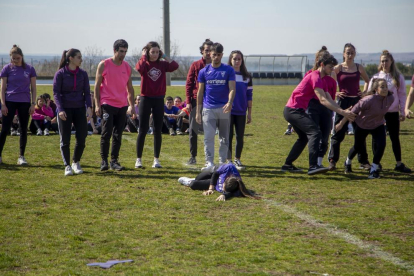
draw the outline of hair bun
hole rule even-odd
[[[12,48],[14,48],[18,47],[15,43]]]
[[[322,46],[321,50],[327,51],[327,47],[326,46]]]
[[[384,50],[383,49],[382,54],[385,55],[389,54],[389,51],[388,50]]]
[[[210,42],[211,41],[208,37],[205,41],[206,42]]]

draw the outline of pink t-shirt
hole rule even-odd
[[[320,73],[317,69],[306,76],[304,78],[300,83],[295,89],[292,94],[287,103],[286,106],[292,108],[301,108],[305,110],[307,109],[309,102],[313,97],[315,95],[314,90],[317,88],[324,89],[326,85],[320,77]]]
[[[106,104],[118,108],[128,106],[128,97],[127,86],[131,73],[131,69],[127,62],[123,61],[121,65],[115,65],[111,58],[107,58],[109,59],[104,60],[104,70],[102,74],[103,78],[102,83],[100,87],[100,101],[101,105]]]

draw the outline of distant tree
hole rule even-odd
[[[44,61],[39,63],[39,65],[36,70],[38,70],[37,73],[38,76],[54,76],[56,72],[58,69],[60,62],[60,57],[56,56],[52,58],[54,59],[48,60],[44,59]]]
[[[370,78],[375,74],[378,72],[378,65],[376,64],[367,64],[365,67],[365,69],[367,73]]]
[[[83,52],[82,50],[83,60],[82,67],[84,70],[88,72],[89,77],[94,77],[95,75],[97,66],[102,59],[103,57],[103,50],[95,45],[91,46],[87,46]]]
[[[403,63],[399,62],[398,63],[397,61],[396,66],[400,72],[404,75],[409,75],[410,71],[410,68],[409,67],[404,65]]]

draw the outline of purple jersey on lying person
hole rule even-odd
[[[248,105],[248,101],[252,101],[253,87],[251,78],[249,77],[244,80],[242,75],[240,72],[236,72],[236,90],[237,92],[234,99],[233,106],[231,112],[232,115],[246,115],[246,113]]]
[[[221,165],[217,170],[216,172],[219,174],[218,182],[216,184],[215,188],[218,192],[223,193],[223,186],[224,182],[228,177],[233,176],[241,179],[241,177],[237,169],[234,164],[230,163]]]
[[[166,108],[168,107],[164,105],[164,112],[167,114],[171,114],[178,115],[176,114],[180,113],[180,109],[178,107],[174,106],[173,105],[171,109]],[[168,117],[168,120],[172,123],[173,123],[177,120],[176,119]]]
[[[27,63],[24,69],[23,66],[16,66],[11,63],[4,66],[0,74],[0,77],[6,77],[7,79],[6,97],[6,101],[15,102],[31,102],[30,93],[30,88],[31,78],[37,76],[34,68]]]
[[[205,89],[203,97],[203,107],[209,109],[216,108],[220,108],[224,106],[228,102],[229,92],[229,81],[235,81],[235,73],[234,69],[230,66],[222,63],[218,68],[214,68],[211,64],[208,65],[199,72],[198,79],[198,83],[205,83]]]

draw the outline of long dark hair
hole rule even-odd
[[[241,55],[241,60],[242,58],[240,69],[240,73],[242,74],[243,78],[243,80],[247,80],[245,79],[250,78],[250,74],[248,72],[244,62],[244,56],[241,51],[237,50],[233,50],[230,54],[228,62],[228,65],[232,66],[231,60],[232,60],[234,54],[238,54]]]
[[[12,49],[10,51],[10,58],[13,54],[17,54],[21,56],[22,56],[22,66],[25,70],[26,68],[26,64],[24,60],[24,56],[22,51],[21,48],[16,45],[13,45]]]
[[[393,81],[397,88],[398,90],[400,86],[400,76],[401,74],[395,64],[395,61],[392,54],[387,50],[383,50],[381,56],[385,56],[390,59],[391,59],[392,62],[390,68],[390,74],[392,77]],[[378,67],[378,72],[382,71],[384,68],[383,69],[382,64],[381,61]]]
[[[36,100],[35,109],[39,110],[40,108],[38,105],[38,100],[43,99],[43,100],[46,104],[46,97],[45,99],[44,95],[39,95],[41,96],[38,96]]]
[[[343,53],[345,53],[345,49],[349,47],[354,49],[355,53],[356,51],[356,49],[354,45],[350,43],[346,43],[344,46]],[[343,61],[345,61],[345,57],[343,57]]]
[[[369,91],[367,91],[364,95],[363,93],[363,97],[371,95],[375,95],[376,94],[376,90],[378,89],[380,82],[385,82],[386,86],[387,85],[387,81],[383,78],[374,78],[372,81],[371,87]],[[388,91],[388,95],[392,94],[391,93],[391,91]]]
[[[161,51],[161,49],[160,45],[156,42],[154,41],[150,41],[142,50],[146,49],[146,55],[147,61],[150,61],[150,58],[149,53],[151,48],[158,47]],[[159,61],[161,57],[161,55],[159,55],[157,59],[157,61]]]
[[[68,50],[64,50],[62,55],[61,60],[59,65],[58,70],[64,67],[69,64],[69,57],[70,57],[74,58],[78,52],[79,54],[80,52],[80,50],[72,48]]]
[[[322,46],[320,50],[317,52],[316,52],[315,56],[315,60],[314,65],[312,69],[312,71],[313,71],[317,70],[319,66],[318,64],[319,58],[320,60],[322,56],[323,57],[324,54],[329,54],[329,53],[326,46]]]
[[[262,198],[254,194],[246,188],[243,182],[240,178],[232,176],[229,177],[225,179],[223,186],[223,190],[226,192],[235,192],[238,190],[241,192],[242,196],[254,199],[260,199]]]

